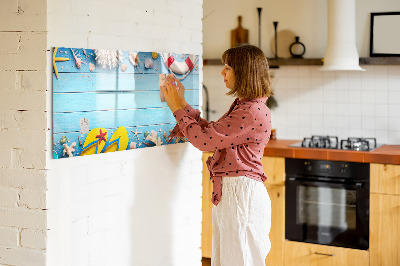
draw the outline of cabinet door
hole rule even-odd
[[[268,254],[266,258],[266,266],[270,266],[283,265],[284,236],[285,232],[284,222],[285,214],[284,210],[285,202],[285,191],[284,186],[277,186],[265,184],[271,201],[271,230],[269,236],[271,243],[271,249]]]
[[[400,195],[400,165],[380,164],[370,164],[370,189],[371,193],[380,193],[396,195]]]
[[[209,156],[212,156],[213,153],[209,152],[204,152],[202,157],[203,165],[203,179],[202,184],[203,188],[202,197],[202,241],[201,239],[202,245],[202,257],[211,258],[212,250],[212,205],[211,201],[212,191],[212,184],[210,181],[210,175],[207,167],[206,162]]]
[[[280,185],[284,185],[285,183],[285,158],[281,157],[276,157],[264,156],[262,159],[263,168],[268,178],[267,179],[265,183],[267,184]]]
[[[369,266],[369,255],[368,251],[345,248],[312,244],[299,242],[289,241],[285,240],[285,266]]]
[[[372,193],[370,196],[370,254],[371,266],[380,265],[390,266],[393,265],[400,265],[400,196],[377,194]]]

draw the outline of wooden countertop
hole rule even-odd
[[[289,145],[302,141],[300,140],[270,140],[264,151],[264,156],[270,156],[292,158],[309,159],[324,160],[345,161],[358,162],[373,163],[396,164],[400,165],[400,145],[384,145],[378,148],[368,152],[362,151],[340,150],[310,148],[290,147]]]

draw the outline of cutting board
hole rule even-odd
[[[236,29],[232,30],[231,31],[231,48],[235,47],[239,44],[249,43],[248,42],[249,34],[247,29],[244,29],[241,25],[242,17],[240,16],[238,16],[238,26]]]

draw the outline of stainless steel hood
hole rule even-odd
[[[355,0],[328,0],[328,41],[323,64],[320,70],[327,71],[353,70],[360,71],[366,71],[359,66],[359,57],[356,46],[356,23],[355,19],[356,11],[356,5]]]

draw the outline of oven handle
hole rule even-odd
[[[351,183],[341,182],[323,181],[319,180],[313,181],[305,180],[301,178],[292,177],[288,177],[287,180],[288,181],[292,181],[306,185],[316,185],[320,184],[331,185],[329,184],[345,186],[346,187],[356,189],[360,189],[363,187],[363,183],[361,182]]]

